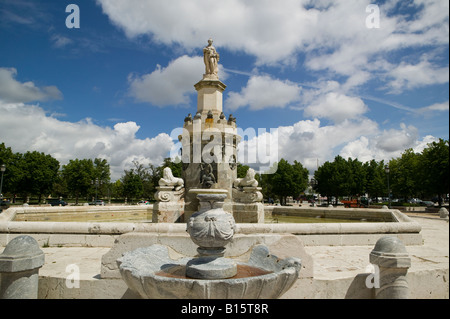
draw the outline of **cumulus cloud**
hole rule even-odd
[[[410,148],[419,153],[430,143],[438,139],[429,135],[419,140],[416,127],[403,125],[398,129],[380,130],[376,122],[363,118],[358,120],[348,120],[332,125],[323,125],[319,119],[300,121],[291,126],[285,126],[267,131],[253,132],[249,129],[242,132],[248,135],[239,145],[238,160],[258,170],[265,170],[274,163],[283,158],[291,162],[298,161],[312,173],[326,161],[333,161],[337,153],[345,158],[351,158],[366,162],[374,159],[378,161],[384,160],[388,161],[392,158],[399,157],[406,149]]]
[[[399,130],[394,129],[381,132],[374,137],[370,138],[366,136],[362,136],[355,140],[350,142],[341,149],[340,155],[345,158],[350,158],[357,159],[363,162],[369,161],[373,159],[379,161],[383,160],[387,162],[392,158],[400,157],[405,150],[410,148],[417,153],[421,153],[431,142],[438,141],[438,139],[430,135],[425,136],[421,140],[410,133],[416,130],[413,126],[407,128],[402,124]]]
[[[304,111],[304,115],[312,117],[325,118],[337,123],[343,122],[347,119],[356,119],[360,117],[369,110],[368,108],[360,98],[356,97],[351,97],[335,92],[330,92],[321,96],[314,102],[306,107]]]
[[[363,135],[373,137],[379,134],[378,126],[376,122],[368,119],[354,120],[346,120],[334,125],[323,125],[318,118],[313,120],[303,120],[298,122],[291,126],[283,126],[267,132],[263,131],[247,139],[240,143],[239,148],[238,159],[243,162],[258,169],[262,166],[260,162],[265,163],[269,162],[273,163],[283,158],[291,162],[295,160],[299,161],[312,172],[316,169],[318,163],[322,164],[328,160],[333,160],[335,154],[339,152],[346,144],[351,142]],[[246,160],[248,159],[254,160],[249,163]]]
[[[241,93],[231,92],[229,93],[225,103],[226,107],[232,110],[235,110],[241,107],[249,106],[249,110],[259,110],[270,107],[278,107],[282,108],[299,101],[301,88],[296,84],[289,81],[282,81],[266,75],[258,76],[251,76],[247,83],[246,87],[242,88]]]
[[[304,65],[311,70],[324,71],[346,77],[348,89],[361,85],[374,78],[379,79],[379,75],[392,70],[389,59],[392,54],[401,49],[429,46],[448,46],[448,2],[439,0],[431,1],[415,1],[408,4],[416,10],[417,14],[411,15],[407,10],[402,14],[394,15],[390,13],[398,7],[397,1],[388,1],[379,6],[380,16],[380,28],[370,28],[365,24],[369,14],[365,9],[374,1],[336,1],[284,0],[282,6],[278,2],[267,0],[251,1],[231,0],[219,5],[213,2],[204,0],[193,1],[173,0],[169,7],[164,0],[133,0],[124,2],[120,0],[97,0],[110,21],[123,30],[130,39],[142,35],[148,35],[155,41],[168,45],[177,44],[189,50],[203,46],[209,37],[215,38],[218,45],[234,51],[241,51],[256,57],[256,65],[294,65],[297,61],[297,53],[302,52],[306,57]],[[426,84],[419,81],[411,84]]]
[[[282,5],[270,0],[248,1],[232,0],[219,4],[206,0],[194,1],[175,0],[168,6],[166,1],[160,0],[151,1],[135,0],[125,2],[118,0],[98,0],[104,12],[115,25],[124,30],[127,36],[134,37],[145,34],[150,35],[153,40],[169,45],[176,43],[188,49],[196,48],[206,43],[207,39],[211,37],[219,39],[218,44],[233,50],[241,50],[249,54],[257,56],[260,61],[270,63],[295,60],[292,54],[302,43],[303,38],[309,35],[317,13],[315,10],[306,10],[303,5],[296,0],[285,0]]]
[[[51,86],[37,87],[34,83],[30,81],[22,83],[16,80],[17,70],[14,68],[0,68],[0,100],[13,103],[20,102],[24,103],[34,101],[39,101],[58,100],[62,99],[62,94],[56,86]]]
[[[124,169],[131,167],[133,159],[145,164],[152,163],[158,166],[167,157],[173,143],[168,134],[162,133],[153,138],[139,139],[135,136],[140,127],[134,122],[116,123],[113,128],[96,126],[89,118],[76,123],[62,121],[47,115],[45,111],[39,106],[20,103],[4,103],[0,101],[0,141],[13,148],[14,152],[23,152],[35,150],[51,155],[60,161],[64,166],[70,159],[99,158],[106,159],[110,165],[113,180],[120,178]]]
[[[389,77],[394,78],[387,85],[392,93],[402,93],[405,89],[409,90],[435,84],[443,84],[449,82],[449,67],[437,67],[428,61],[427,57],[423,57],[419,63],[415,64],[410,64],[402,62],[390,71],[388,75]]]
[[[401,130],[396,130],[392,129],[383,131],[376,139],[376,146],[380,149],[390,153],[395,152],[399,150],[404,150],[412,147],[417,139],[418,137],[418,133],[417,129],[413,126],[407,126],[401,122]]]
[[[147,102],[160,107],[169,105],[188,104],[189,100],[189,95],[195,93],[193,84],[202,79],[198,77],[204,70],[203,58],[199,57],[182,56],[169,63],[167,67],[162,68],[159,64],[152,73],[143,75],[130,74],[128,78],[129,86],[129,94],[139,102]]]

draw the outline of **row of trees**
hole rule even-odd
[[[61,166],[59,161],[49,155],[35,151],[23,153],[14,153],[10,147],[6,147],[4,143],[0,143],[0,165],[4,164],[6,168],[3,178],[2,190],[4,197],[10,198],[15,202],[17,198],[22,198],[25,203],[32,197],[37,197],[38,202],[41,203],[50,196],[54,198],[74,199],[76,205],[81,201],[90,201],[96,198],[124,200],[152,199],[155,192],[164,167],[170,166],[175,176],[181,176],[182,165],[173,163],[167,158],[161,166],[150,165],[146,167],[138,162],[133,162],[133,168],[124,171],[122,178],[111,183],[110,166],[106,160],[98,158],[93,159],[77,159],[71,160],[65,165]]]
[[[388,163],[373,161],[363,163],[356,159],[345,159],[337,155],[333,162],[326,162],[314,172],[314,179],[310,181],[308,177],[308,170],[296,161],[292,164],[282,158],[277,164],[277,171],[273,174],[264,174],[256,176],[266,198],[280,199],[281,205],[285,204],[288,196],[297,198],[311,185],[317,193],[330,198],[350,197],[367,194],[372,197],[380,197],[388,194],[387,184],[389,179],[392,196],[403,198],[419,197],[423,199],[436,196],[440,199],[449,192],[449,141],[440,139],[439,142],[433,142],[420,153],[414,153],[412,149],[407,149],[400,158],[391,159]],[[50,194],[54,197],[73,198],[77,204],[80,199],[89,200],[95,197],[101,198],[134,199],[152,199],[164,167],[171,167],[174,176],[181,177],[182,164],[166,159],[161,166],[150,165],[146,166],[138,162],[133,162],[133,168],[124,171],[122,178],[112,183],[110,179],[110,167],[106,159],[76,159],[63,166],[52,156],[37,152],[15,153],[1,142],[0,147],[0,163],[7,166],[4,176],[3,190],[6,196],[11,198],[36,196],[40,202]],[[245,177],[248,166],[238,164],[238,177]],[[386,165],[389,166],[389,177],[385,171]]]
[[[417,197],[423,199],[438,197],[439,204],[443,204],[441,199],[449,194],[449,141],[441,139],[437,142],[430,143],[421,153],[416,153],[411,149],[406,150],[399,158],[391,159],[388,164],[383,161],[378,162],[374,160],[364,163],[356,159],[345,159],[340,156],[335,157],[334,161],[324,163],[314,174],[314,189],[319,193],[329,198],[333,197],[337,199],[344,196],[349,197],[367,194],[371,197],[380,197],[388,195],[397,198],[407,199]]]
[[[106,160],[102,159],[81,159],[70,160],[68,164],[61,167],[60,162],[51,156],[37,151],[23,153],[14,153],[10,147],[6,147],[4,143],[0,143],[0,164],[4,164],[6,167],[4,174],[2,189],[5,196],[14,200],[18,197],[23,198],[25,202],[32,196],[37,196],[40,203],[51,194],[55,197],[74,197],[77,203],[80,198],[86,198],[94,193],[98,189],[98,185],[107,185],[110,181],[110,167]]]

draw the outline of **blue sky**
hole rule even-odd
[[[420,152],[428,143],[440,138],[448,139],[449,129],[449,4],[447,0],[381,1],[232,0],[224,2],[172,0],[96,0],[48,1],[0,0],[0,140],[17,152],[35,150],[53,155],[64,165],[69,159],[103,157],[110,162],[114,180],[135,160],[158,165],[176,142],[170,135],[174,129],[181,127],[185,116],[196,111],[195,83],[201,80],[203,72],[202,50],[211,36],[220,55],[220,78],[227,86],[224,96],[224,112],[235,116],[241,129],[277,129],[276,157],[299,161],[312,172],[319,165],[339,155],[365,160],[386,160],[399,156],[408,147]],[[65,12],[70,3],[79,7],[80,28],[66,28],[66,18],[73,12]],[[262,136],[258,135],[244,142],[251,153]]]

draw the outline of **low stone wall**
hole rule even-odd
[[[393,222],[398,221],[394,215],[395,215],[396,210],[375,209],[366,208],[368,209],[351,208],[319,207],[301,207],[279,206],[265,206],[264,211],[266,218],[283,215],[287,216],[312,217],[323,218],[346,219],[360,220],[363,219],[368,221],[381,222]]]
[[[131,216],[136,213],[139,213],[151,220],[153,207],[152,205],[128,205],[124,206],[63,206],[31,206],[26,207],[22,206],[9,208],[0,214],[0,222],[5,221],[23,221],[26,219],[29,221],[40,218],[44,215],[49,218],[60,216],[69,219],[78,215],[88,216],[92,214],[91,218],[95,218],[95,215],[119,214]]]
[[[11,208],[0,214],[0,245],[5,245],[18,234],[32,234],[41,245],[54,246],[91,246],[110,247],[118,236],[130,232],[141,232],[166,234],[186,232],[186,223],[160,223],[96,222],[28,222],[13,221],[16,215],[27,212],[37,212],[41,209],[44,211],[75,210],[71,207],[59,208],[46,207],[42,208],[31,208]],[[420,245],[422,241],[420,225],[402,213],[396,210],[375,210],[369,214],[382,214],[386,219],[389,214],[394,222],[342,223],[312,223],[302,224],[290,223],[283,224],[243,223],[237,224],[237,234],[292,234],[300,237],[305,245],[373,245],[381,235],[393,234],[400,238],[406,245]],[[106,207],[78,207],[77,209],[101,211],[112,211],[118,209],[132,211],[142,209],[151,211],[151,206],[124,206]],[[315,209],[314,213],[340,214],[346,213],[351,214],[353,209],[338,209]],[[293,213],[302,213],[307,211],[283,207],[282,211]],[[276,213],[281,212],[280,207],[266,209]]]

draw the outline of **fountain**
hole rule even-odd
[[[236,261],[231,258],[224,258],[225,246],[232,241],[235,228],[235,222],[233,216],[222,208],[226,195],[227,190],[215,189],[195,189],[191,191],[197,194],[200,204],[200,210],[192,215],[187,225],[187,230],[192,240],[199,246],[197,250],[199,255],[193,258],[188,257],[175,260],[169,257],[168,247],[157,244],[124,253],[122,257],[117,260],[122,277],[130,289],[144,298],[171,299],[176,298],[199,299],[262,299],[277,298],[283,295],[298,279],[302,261],[298,258],[291,257],[281,260],[269,253],[269,249],[264,245],[254,245],[249,258],[246,262]]]
[[[210,39],[208,46],[204,49],[205,73],[202,80],[194,86],[198,92],[197,113],[193,119],[189,114],[185,119],[183,135],[178,138],[182,141],[182,155],[184,180],[174,179],[170,172],[166,171],[157,194],[161,201],[169,201],[166,205],[155,205],[153,223],[169,219],[187,222],[186,230],[192,240],[198,247],[196,256],[174,259],[170,257],[168,246],[157,244],[125,252],[117,261],[121,276],[130,289],[144,298],[234,299],[263,298],[277,298],[284,294],[298,279],[301,267],[301,259],[290,257],[281,260],[270,254],[267,246],[263,244],[254,245],[247,260],[225,257],[226,246],[232,242],[236,229],[234,213],[253,215],[254,222],[259,222],[264,215],[261,201],[262,197],[251,169],[245,179],[236,179],[236,146],[240,139],[237,133],[235,119],[231,114],[227,122],[222,111],[222,93],[226,86],[219,80],[217,64],[220,57]],[[176,206],[169,206],[171,197],[176,200]]]

